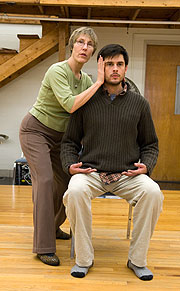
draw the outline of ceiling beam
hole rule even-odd
[[[131,18],[131,20],[135,20],[140,12],[142,10],[139,8],[137,9],[136,9]]]
[[[22,4],[27,4],[36,5],[34,4],[41,5],[48,5],[53,6],[51,5],[58,6],[62,5],[69,6],[79,6],[88,7],[86,6],[94,7],[101,6],[106,7],[104,6],[115,7],[135,7],[133,8],[149,7],[153,8],[154,7],[159,7],[170,8],[168,7],[175,8],[180,8],[180,1],[178,0],[121,0],[117,1],[109,0],[85,0],[87,1],[79,0],[24,0],[18,1],[14,0],[10,1],[6,0],[1,0],[0,3],[19,4],[24,5]]]
[[[168,19],[171,21],[180,21],[180,9],[179,9]]]
[[[39,5],[38,6],[38,7],[40,11],[41,14],[44,14],[44,11],[43,6]]]
[[[39,25],[40,23],[40,21],[38,20],[31,20],[15,19],[7,19],[9,18],[5,19],[5,18],[3,19],[2,20],[0,15],[0,23],[7,24],[28,24],[28,25],[30,24],[35,25]]]
[[[97,6],[102,6],[119,7],[123,7],[121,6],[128,7],[176,7],[180,7],[180,1],[178,0],[121,0],[117,1],[109,0],[93,0],[95,1],[89,0],[84,1],[82,0],[39,0],[40,4],[47,5],[66,5],[71,6],[69,5],[84,6],[92,6],[90,7]]]
[[[59,57],[58,56],[59,61],[63,61],[65,59],[66,51],[66,24],[64,23],[59,23],[59,49],[58,53]]]
[[[40,0],[22,0],[18,1],[14,0],[10,1],[12,0],[0,0],[1,5],[3,2],[3,4],[14,5],[19,4],[17,5],[21,4],[19,5],[28,4],[32,5],[36,4],[40,4]]]
[[[60,7],[62,17],[65,18],[66,16],[66,14],[65,7],[63,6]]]
[[[132,20],[136,20],[137,17],[141,10],[139,7],[138,10],[137,8],[130,19]],[[132,24],[129,24],[128,27],[132,27]]]
[[[91,12],[92,10],[89,6],[88,8],[87,19],[91,19]]]
[[[69,18],[70,17],[69,10],[69,9],[66,5],[65,8],[66,18]]]

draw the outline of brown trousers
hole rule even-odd
[[[20,129],[20,141],[23,152],[30,168],[32,183],[33,214],[34,229],[33,248],[33,252],[41,254],[46,253],[56,253],[56,231],[60,225],[64,222],[66,218],[65,209],[62,201],[63,195],[67,188],[69,177],[63,172],[60,157],[60,145],[63,134],[47,127],[37,120],[35,117],[28,113],[22,121]]]

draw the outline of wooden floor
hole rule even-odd
[[[93,223],[93,243],[95,250],[95,264],[86,277],[82,279],[77,279],[70,276],[70,270],[74,263],[70,258],[70,241],[57,240],[57,254],[61,260],[61,266],[55,267],[49,266],[40,262],[32,252],[32,232],[33,234],[32,217],[31,186],[6,186],[0,186],[0,290],[16,290],[20,291],[25,290],[44,290],[93,291],[146,290],[161,291],[168,290],[180,290],[180,191],[163,191],[165,198],[163,211],[160,217],[150,245],[148,256],[148,267],[154,272],[154,279],[148,282],[144,282],[138,279],[131,270],[126,267],[129,243],[130,241],[126,239],[126,230],[128,207],[126,201],[119,199],[110,199],[98,198],[92,201]],[[63,226],[63,230],[69,231],[69,225],[67,220]]]

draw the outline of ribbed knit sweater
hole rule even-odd
[[[135,169],[134,163],[139,161],[145,164],[148,170],[148,174],[150,175],[156,163],[158,155],[158,141],[154,126],[148,101],[142,96],[128,89],[124,95],[119,95],[112,102],[101,86],[95,94],[86,104],[71,115],[67,130],[62,140],[61,153],[61,158],[64,171],[68,173],[69,166],[80,161],[83,163],[83,168],[89,167],[96,168],[98,172],[115,172],[119,173],[129,169]],[[79,155],[83,143],[83,149],[79,157]]]

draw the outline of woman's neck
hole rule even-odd
[[[83,64],[76,62],[75,61],[72,57],[72,56],[68,59],[68,63],[70,67],[76,78],[80,79],[81,78],[81,74],[80,72],[82,68]]]

